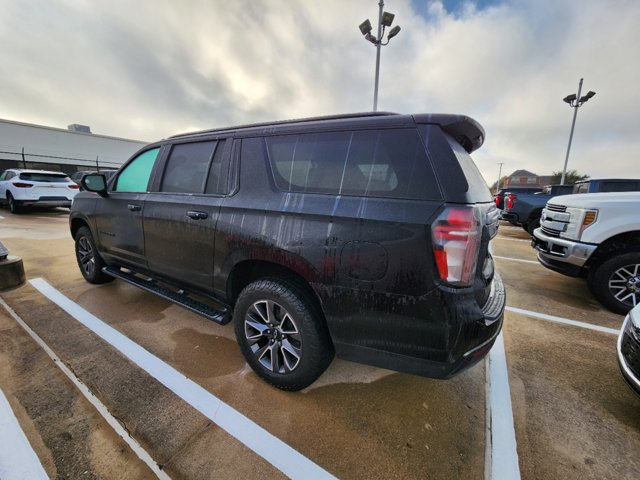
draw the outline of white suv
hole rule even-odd
[[[33,205],[52,207],[70,207],[73,199],[80,189],[67,175],[61,172],[20,169],[8,169],[0,175],[0,202],[6,202],[9,206],[11,212],[15,214],[20,212],[21,207]]]

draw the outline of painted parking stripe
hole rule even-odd
[[[24,321],[4,300],[0,298],[0,303],[13,318],[33,339],[45,352],[52,360],[55,365],[59,368],[80,391],[83,396],[95,407],[98,412],[114,430],[129,446],[132,450],[152,471],[160,480],[170,480],[170,478],[158,465],[147,452],[124,428],[115,417],[112,416],[105,405],[90,391],[86,385],[79,381],[75,375],[42,339],[37,333],[27,325]],[[29,479],[33,477],[28,476],[24,477],[16,476],[11,475],[3,476],[0,467],[0,479],[19,478]],[[6,442],[0,444],[6,445]]]
[[[0,446],[0,479],[12,479],[37,480],[49,478],[19,424],[4,393],[0,389]]]
[[[55,289],[42,278],[30,280],[31,285],[81,323],[119,351],[154,378],[220,427],[281,471],[290,478],[313,479],[334,478],[332,475],[246,417],[151,353],[93,315]]]
[[[531,243],[531,240],[529,239],[518,239],[499,236],[498,236],[493,239],[494,240],[498,240],[513,241],[518,242]]]
[[[540,319],[551,321],[555,322],[579,327],[596,331],[617,335],[619,334],[619,330],[601,326],[583,322],[573,320],[555,316],[531,311],[514,307],[506,306],[507,311]]]
[[[539,262],[530,260],[511,258],[513,257],[508,257],[493,255],[493,258],[501,259],[502,260],[518,262],[532,264],[539,265]]]
[[[520,474],[514,423],[503,335],[501,331],[489,353],[487,359],[487,401],[489,405],[487,409],[487,451],[485,455],[485,480],[520,480]]]

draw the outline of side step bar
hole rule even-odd
[[[154,280],[141,278],[132,273],[126,272],[114,267],[105,267],[101,270],[109,275],[124,281],[179,305],[210,320],[222,325],[230,322],[231,316],[226,308],[217,309],[193,298],[188,297],[186,293],[177,292],[161,286]]]

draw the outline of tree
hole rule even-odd
[[[565,185],[572,185],[579,181],[585,180],[590,178],[590,176],[586,174],[580,174],[575,170],[570,170],[566,172],[565,179]],[[553,185],[560,184],[562,176],[562,171],[553,171],[550,183]]]
[[[493,183],[490,188],[491,193],[495,195],[497,192],[497,182],[493,182]],[[503,188],[505,185],[506,181],[509,177],[505,175],[506,176],[502,176],[500,180],[500,186]]]

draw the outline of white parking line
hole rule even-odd
[[[503,336],[501,331],[489,353],[486,366],[487,388],[487,400],[488,404],[487,413],[487,450],[485,456],[485,480],[520,480],[520,474],[516,440],[505,352]]]
[[[519,239],[504,237],[499,237],[497,236],[492,239],[493,240],[501,240],[518,242],[531,243],[531,240],[523,239]]]
[[[334,478],[332,475],[246,417],[151,353],[96,317],[62,294],[42,279],[29,280],[35,288],[77,320],[112,346],[162,384],[246,446],[262,457],[290,478],[313,479]]]
[[[564,318],[523,309],[507,306],[506,310],[511,312],[536,318],[555,322],[579,327],[596,331],[617,335],[619,334],[619,330],[569,319]]]
[[[20,426],[2,390],[0,390],[0,446],[0,479],[19,479],[32,480],[49,479],[37,456]]]
[[[85,398],[95,407],[98,412],[124,441],[125,441],[134,452],[153,472],[160,480],[170,480],[170,478],[165,472],[160,469],[158,465],[148,453],[124,428],[110,413],[106,407],[73,373],[51,349],[24,321],[1,297],[0,304],[49,356],[57,367],[63,372],[80,391]],[[33,477],[27,476],[22,477],[17,474],[20,470],[10,472],[10,475],[4,476],[0,468],[0,479],[19,478],[29,479]],[[8,445],[4,441],[2,445]]]
[[[527,260],[523,259],[519,259],[508,257],[493,255],[493,258],[495,258],[510,261],[525,263],[539,265],[538,261]]]

